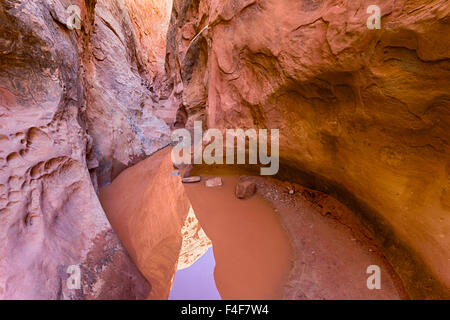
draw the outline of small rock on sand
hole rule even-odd
[[[222,180],[220,177],[216,177],[214,178],[209,179],[205,182],[205,186],[208,187],[219,187],[223,185]]]
[[[245,199],[249,198],[255,194],[257,188],[255,183],[250,181],[242,181],[244,182],[239,182],[236,187],[236,191],[235,193],[237,198],[241,199]]]
[[[194,177],[190,177],[184,178],[182,179],[182,183],[196,183],[201,181],[201,177],[199,176],[192,176]]]
[[[287,191],[290,195],[294,195],[296,192],[296,190],[294,186],[289,182],[284,182],[284,186],[286,187]]]

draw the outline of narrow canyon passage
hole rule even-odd
[[[377,1],[277,0],[0,0],[0,299],[60,300],[217,298],[232,299],[450,299],[450,29],[450,1],[381,0]],[[192,168],[184,160],[182,165],[172,163],[170,151],[182,142],[202,143],[203,160]],[[251,195],[245,200],[237,199],[235,188],[251,184]],[[270,168],[271,177],[252,170],[261,165]],[[221,182],[216,187],[206,187],[209,179]],[[199,159],[195,148],[189,149],[192,157]],[[232,158],[236,166],[222,165]],[[382,284],[374,288],[373,278]]]

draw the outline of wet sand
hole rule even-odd
[[[185,188],[197,217],[206,234],[212,240],[216,265],[214,274],[217,288],[223,299],[283,299],[283,287],[291,270],[292,259],[291,247],[287,235],[270,204],[258,194],[247,200],[238,200],[234,194],[236,185],[239,181],[238,177],[222,176],[223,186],[214,188],[206,188],[204,182],[208,177],[203,177],[202,182],[195,184],[186,184]]]
[[[363,300],[410,299],[400,279],[384,255],[382,249],[374,240],[369,230],[364,227],[354,213],[341,203],[332,197],[320,192],[305,188],[299,185],[270,178],[256,177],[250,177],[258,186],[258,191],[275,209],[287,231],[294,250],[294,265],[285,289],[285,299],[331,300],[340,299]],[[367,268],[374,265],[380,267],[380,288],[371,290],[366,285],[371,274],[367,274]],[[296,190],[294,194],[289,193],[292,189]]]

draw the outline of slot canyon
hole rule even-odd
[[[123,300],[211,299],[238,300],[371,300],[450,299],[450,1],[439,0],[0,0],[0,299]],[[275,175],[260,175],[261,164],[199,163],[181,165],[174,162],[174,131],[193,132],[196,122],[206,131],[211,128],[224,135],[227,129],[276,129],[279,134],[278,149],[279,169]],[[378,267],[382,287],[369,289],[370,267]],[[380,27],[369,28],[371,5],[380,7]],[[72,266],[79,270],[79,286],[70,287]],[[250,141],[245,141],[245,158],[251,159]],[[194,159],[194,145],[186,157]]]

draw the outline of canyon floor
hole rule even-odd
[[[224,166],[194,168],[191,175],[202,176],[202,182],[182,185],[182,189],[173,189],[168,192],[177,193],[184,192],[200,225],[212,243],[216,264],[214,274],[217,289],[223,299],[409,299],[399,278],[369,233],[350,210],[333,198],[322,193],[304,188],[298,185],[276,179],[250,175],[244,171]],[[161,178],[158,172],[168,176],[171,181],[180,180],[170,162],[168,148],[126,170],[110,185],[101,190],[102,204],[115,230],[135,260],[140,254],[136,250],[152,252],[152,245],[130,246],[137,232],[145,235],[145,222],[134,224],[128,222],[137,212],[146,209],[136,205],[151,185],[157,184]],[[257,185],[257,193],[249,199],[241,200],[235,196],[236,185],[243,181],[254,181]],[[367,286],[367,268],[372,265],[380,266],[381,272],[381,290],[369,290]],[[152,197],[160,208],[176,205],[173,201],[180,196],[164,192]],[[220,176],[224,185],[216,187],[205,187],[205,180]],[[117,202],[122,205],[121,215],[117,215]],[[151,296],[151,298],[165,298],[165,296]],[[145,205],[154,206],[151,200]],[[156,268],[146,265],[148,269]]]

